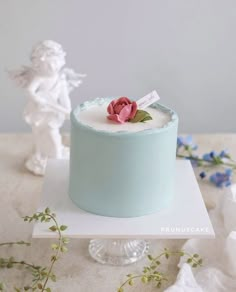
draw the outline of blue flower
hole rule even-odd
[[[178,137],[177,140],[177,146],[178,148],[183,146],[184,145],[183,141],[183,137]]]
[[[222,172],[217,172],[211,175],[210,177],[210,181],[218,187],[228,186],[231,185],[232,173],[232,169],[226,169],[225,172],[221,173]]]
[[[214,157],[217,157],[218,156],[216,152],[214,151],[212,151],[209,153],[204,154],[202,158],[204,159],[202,160],[209,161],[213,161]]]
[[[230,158],[230,156],[227,150],[223,150],[219,153],[219,157],[222,158]]]
[[[204,179],[206,176],[206,174],[203,170],[199,175],[201,179]]]
[[[189,148],[193,150],[196,150],[197,149],[197,145],[195,144],[191,135],[187,135],[189,136],[183,137],[179,136],[177,139],[177,146],[178,148],[182,147]]]
[[[218,162],[216,161],[220,162],[224,162],[221,160],[224,158],[230,158],[230,157],[229,153],[225,150],[223,150],[219,153],[215,152],[217,151],[212,151],[209,153],[204,154],[202,158],[204,160],[208,162],[212,162],[213,161]]]

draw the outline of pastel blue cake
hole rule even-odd
[[[98,98],[92,101],[88,101],[75,108],[71,114],[71,136],[69,194],[73,202],[81,209],[99,215],[115,217],[136,217],[154,213],[169,206],[174,195],[176,149],[178,118],[175,112],[157,103],[152,104],[147,110],[160,116],[166,117],[167,121],[161,127],[153,125],[154,121],[149,121],[142,123],[133,124],[129,122],[122,125],[117,125],[106,118],[107,114],[106,109],[112,98]]]

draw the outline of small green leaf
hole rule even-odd
[[[187,261],[187,263],[191,263],[192,262],[192,258],[188,258]]]
[[[193,256],[194,258],[198,258],[200,256],[198,254],[194,254]]]
[[[51,247],[53,250],[57,250],[58,249],[58,245],[56,244],[52,244]]]
[[[151,271],[150,267],[146,266],[144,266],[144,269],[146,272]]]
[[[132,274],[127,274],[126,276],[129,278],[133,276]]]
[[[51,214],[49,213],[51,212],[49,208],[47,207],[45,210],[46,215],[47,214]]]
[[[52,275],[50,276],[52,277],[50,277],[53,282],[56,282],[56,275],[54,274]]]
[[[148,277],[144,276],[141,278],[141,280],[143,283],[147,283],[148,281]]]
[[[152,118],[149,113],[143,110],[137,110],[136,114],[134,118],[129,120],[129,122],[135,123],[139,122],[143,122],[149,120],[153,119]]]
[[[67,252],[69,250],[64,246],[61,247],[61,252]]]
[[[131,280],[129,280],[128,284],[131,286],[135,285],[134,284],[134,282],[131,278]]]
[[[47,287],[45,291],[47,292],[51,292],[51,290],[48,286],[48,289]]]
[[[53,226],[49,227],[50,230],[54,232],[58,229],[57,228],[54,224]]]
[[[63,225],[61,225],[60,228],[61,231],[63,231],[67,229],[67,226]]]
[[[151,262],[153,259],[152,255],[148,254],[150,255],[147,255],[148,258]]]
[[[142,121],[143,122],[150,120],[152,120],[152,117],[149,115],[145,117]]]
[[[40,289],[44,288],[43,287],[41,283],[38,283],[37,287]]]
[[[58,257],[57,258],[54,254],[52,257],[51,255],[51,261],[55,261],[59,258]]]
[[[6,267],[9,269],[13,267],[13,264],[9,262]]]
[[[64,244],[68,244],[69,243],[69,239],[65,237],[62,237],[62,241]]]
[[[117,292],[124,292],[124,289],[122,288],[118,288]]]

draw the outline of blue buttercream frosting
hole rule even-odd
[[[178,117],[176,113],[170,109],[156,102],[151,106],[171,115],[170,121],[161,128],[152,128],[137,132],[111,132],[98,130],[82,123],[78,118],[80,111],[85,110],[93,105],[107,103],[112,99],[110,98],[98,98],[92,101],[88,101],[82,104],[72,111],[71,116],[71,138],[69,194],[74,203],[80,208],[92,213],[106,216],[119,217],[133,217],[140,216],[156,212],[168,206],[171,202],[174,192],[174,186]]]

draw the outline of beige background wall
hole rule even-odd
[[[45,39],[51,39],[61,42],[68,54],[68,66],[74,67],[78,72],[85,72],[89,75],[80,89],[75,91],[72,96],[73,106],[84,100],[98,96],[113,96],[126,95],[139,97],[156,88],[162,99],[162,103],[174,108],[180,115],[180,132],[234,132],[236,127],[236,1],[232,0],[131,0],[42,0],[38,1],[26,0],[0,0],[0,132],[15,132],[29,130],[21,118],[21,113],[25,102],[25,98],[22,91],[14,87],[5,74],[5,68],[17,68],[22,64],[27,64],[31,47],[35,42]]]

